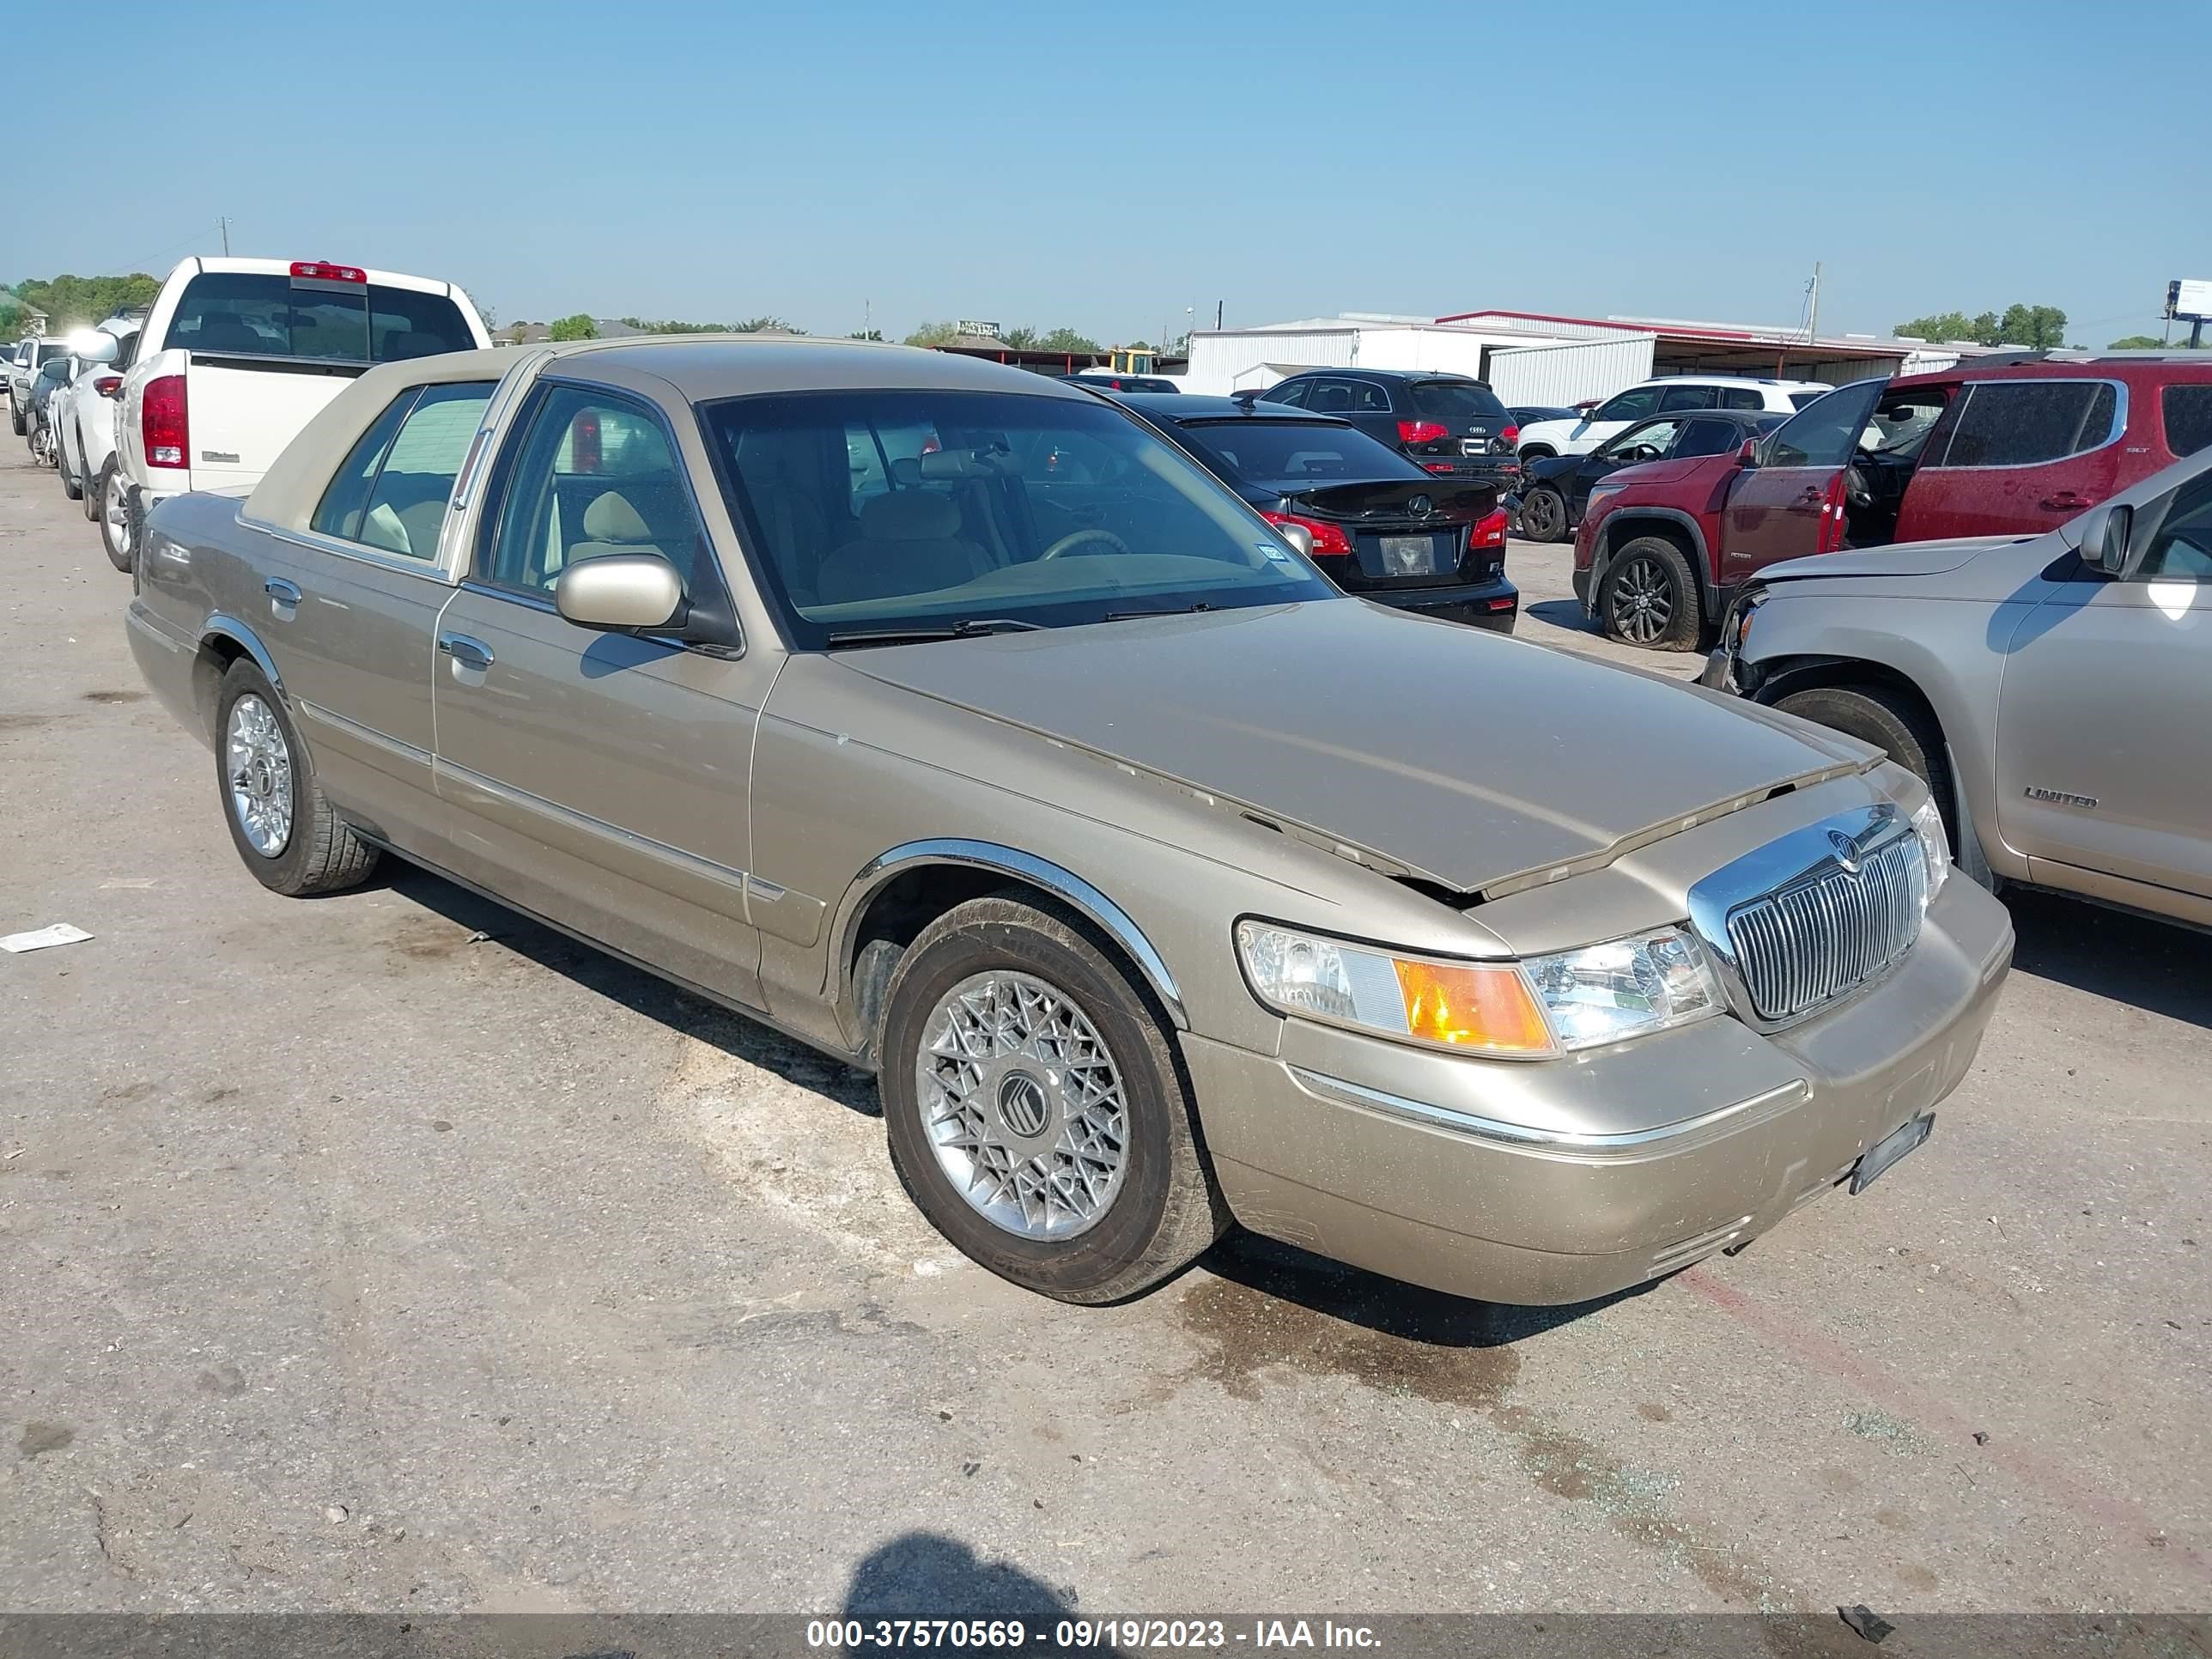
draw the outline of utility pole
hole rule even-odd
[[[228,233],[228,217],[224,216],[219,218],[218,223],[221,233],[223,254],[228,257],[230,252]]]
[[[1822,266],[1817,260],[1809,286],[1808,333],[1808,344],[1818,339],[1817,329]]]
[[[1225,300],[1217,300],[1216,332],[1222,331],[1225,303]]]

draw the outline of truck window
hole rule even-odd
[[[2050,381],[1984,381],[1971,386],[1941,465],[1951,468],[2016,466],[2046,463],[2097,448],[2116,437],[2117,398],[2111,383],[2083,380]]]
[[[340,285],[296,286],[289,276],[279,273],[204,272],[189,280],[164,342],[167,348],[230,356],[258,356],[359,362],[383,362],[475,348],[476,343],[457,304],[446,295],[364,283],[342,292]]]

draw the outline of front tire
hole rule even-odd
[[[1922,780],[1936,803],[1954,849],[1960,842],[1947,745],[1932,713],[1913,696],[1890,686],[1869,684],[1862,685],[1818,687],[1783,696],[1774,707],[1881,748],[1892,760]]]
[[[119,571],[129,574],[133,568],[131,520],[133,516],[126,485],[118,470],[116,459],[112,457],[103,466],[97,483],[98,522],[105,550],[112,564]]]
[[[81,474],[82,487],[81,496],[82,509],[88,522],[97,524],[100,518],[100,497],[105,470],[105,465],[101,470]],[[88,465],[88,459],[80,443],[80,464]]]
[[[374,872],[379,854],[336,816],[320,791],[311,758],[277,693],[252,659],[240,657],[226,672],[217,697],[215,770],[227,824],[240,858],[263,885],[286,896],[304,896],[356,887]]]
[[[26,422],[23,411],[20,404],[11,397],[9,400],[9,408],[11,426],[14,435],[23,436],[26,432]]]
[[[879,1080],[892,1162],[906,1190],[936,1229],[973,1261],[1023,1287],[1070,1303],[1097,1304],[1128,1298],[1167,1279],[1209,1247],[1228,1226],[1228,1215],[1201,1155],[1187,1088],[1168,1032],[1141,988],[1077,919],[1011,896],[992,896],[963,903],[927,927],[900,958],[887,994]]]
[[[58,467],[65,496],[71,501],[82,501],[85,493],[83,481],[80,473],[70,468],[66,440],[62,434],[58,434],[56,442]],[[81,432],[79,437],[79,451],[82,453]]]
[[[1677,544],[1662,537],[1642,537],[1631,541],[1610,560],[1599,590],[1597,613],[1609,638],[1650,649],[1680,652],[1692,649],[1698,640],[1701,622],[1697,585],[1686,557]]]
[[[1537,543],[1555,543],[1564,538],[1568,530],[1568,512],[1565,500],[1559,490],[1548,485],[1535,485],[1523,497],[1520,511],[1522,536]]]

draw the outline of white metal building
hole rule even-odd
[[[1802,331],[1626,317],[1590,319],[1495,309],[1430,319],[1360,313],[1192,335],[1185,385],[1188,392],[1217,394],[1264,388],[1304,369],[1328,367],[1441,370],[1486,379],[1508,404],[1566,404],[1606,396],[1644,379],[1671,374],[1726,374],[1842,383],[1874,375],[1942,368],[1984,348],[1853,335],[1808,338]]]

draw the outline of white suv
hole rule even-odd
[[[319,261],[191,258],[173,270],[154,301],[119,396],[115,463],[127,522],[125,567],[135,557],[145,515],[159,501],[189,490],[247,495],[294,436],[348,384],[377,362],[489,346],[489,334],[465,293],[447,282]]]
[[[1719,408],[1790,415],[1833,388],[1825,383],[1743,377],[1711,376],[1669,376],[1647,380],[1618,393],[1572,420],[1543,421],[1520,428],[1517,453],[1523,463],[1547,456],[1583,456],[1636,422],[1658,414]]]

